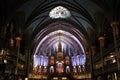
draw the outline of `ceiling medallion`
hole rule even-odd
[[[54,19],[63,18],[67,18],[71,16],[70,11],[68,9],[61,6],[56,6],[58,7],[53,8],[50,12],[49,14],[50,18]]]

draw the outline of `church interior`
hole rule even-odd
[[[120,80],[120,0],[63,0],[0,0],[0,80]]]

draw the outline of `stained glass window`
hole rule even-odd
[[[54,8],[50,11],[49,15],[50,17],[51,18],[55,19],[60,18],[67,18],[71,16],[70,11],[68,9],[61,6],[58,6]]]

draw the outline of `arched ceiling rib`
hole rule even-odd
[[[49,45],[51,46],[51,45],[54,45],[55,42],[59,42],[59,37],[61,41],[67,44],[68,46],[72,46],[78,50],[79,45],[78,42],[72,37],[73,35],[70,35],[70,32],[69,35],[68,34],[64,34],[69,32],[65,32],[65,33],[60,33],[60,34],[58,33],[51,36],[48,35],[46,35],[49,36],[48,39],[46,41],[44,40],[44,42],[42,43],[43,45],[45,43],[48,42],[48,45],[46,44],[46,47]],[[75,46],[74,44],[76,44]],[[52,43],[52,42],[54,42]],[[50,44],[52,44],[50,45]],[[45,45],[44,46],[45,46]]]
[[[31,19],[32,20],[36,18],[36,17],[40,15],[43,16],[45,17],[43,18],[50,17],[48,15],[50,10],[55,7],[59,5],[64,6],[69,9],[71,13],[74,12],[79,14],[79,16],[82,16],[80,18],[84,17],[82,18],[85,20],[86,20],[93,25],[94,23],[92,19],[92,16],[90,15],[91,11],[94,11],[92,10],[90,11],[91,10],[88,11],[86,7],[80,4],[82,3],[80,2],[84,3],[81,1],[77,2],[79,1],[75,1],[69,0],[70,1],[64,0],[66,1],[61,1],[61,3],[58,1],[50,0],[52,1],[41,0],[43,1],[35,0],[35,1],[31,1],[24,5],[20,8],[19,9],[18,11],[22,11],[25,12],[26,16],[27,23],[30,23],[28,22],[32,23]],[[28,7],[30,4],[32,7],[33,8]],[[72,14],[75,16],[77,15]],[[77,16],[76,18],[78,18],[78,15]],[[93,6],[97,7],[94,5],[93,5]],[[94,9],[94,7],[92,8]],[[33,6],[34,5],[36,6]],[[43,14],[44,13],[46,14]]]
[[[73,6],[75,7],[70,6],[73,4],[69,5],[71,4],[68,5],[66,4],[62,4],[63,7],[65,5],[67,9],[69,9],[71,13],[74,12],[74,13],[78,13],[79,15],[78,14],[77,17],[75,16],[77,15],[72,14],[74,17],[70,16],[73,18],[75,17],[77,18],[79,18],[77,19],[81,18],[86,21],[90,23],[92,25],[94,25],[93,19],[92,18],[88,12],[86,11],[84,11],[86,10],[82,7]],[[33,19],[38,18],[36,17],[40,15],[45,16],[44,18],[50,17],[48,15],[50,10],[59,5],[54,4],[57,5],[53,7],[51,4],[49,7],[49,4],[47,8],[42,8],[41,10],[41,6],[39,9],[35,9],[29,17],[27,22],[33,22],[30,20],[35,20]],[[41,14],[46,13],[44,15]],[[40,18],[39,16],[38,20]],[[83,9],[82,10],[82,8],[83,8]],[[45,11],[45,12],[44,13],[44,11]],[[46,14],[46,17],[45,15]]]
[[[36,54],[40,53],[41,55],[41,49],[42,51],[42,52],[46,52],[47,48],[49,51],[49,47],[51,50],[52,47],[56,47],[56,43],[57,44],[60,42],[64,44],[65,46],[69,46],[69,49],[70,47],[72,51],[74,51],[76,50],[77,53],[78,49],[79,51],[84,53],[85,52],[83,46],[75,36],[68,32],[62,30],[59,30],[52,32],[49,34],[48,34],[43,38],[42,38],[41,42],[40,40],[35,49],[35,54]],[[71,54],[74,55],[76,54]],[[76,53],[74,52],[72,52],[74,53]]]
[[[78,35],[82,40],[82,38],[86,38],[85,37],[82,32],[81,33],[78,29],[77,31],[77,28],[73,28],[76,27],[67,23],[62,22],[64,21],[61,22],[62,21],[54,23],[53,23],[49,25],[48,24],[46,28],[43,28],[45,29],[39,32],[37,32],[36,37],[37,35],[38,39],[40,39],[39,36],[45,35],[49,33],[49,32],[53,32],[52,31],[61,29],[67,31],[71,33],[77,37]],[[38,29],[38,31],[39,31],[39,30]],[[84,34],[85,34],[85,33],[84,32]]]

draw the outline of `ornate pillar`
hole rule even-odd
[[[20,50],[19,52],[20,48],[20,41],[23,39],[20,37],[16,37],[16,46],[18,50],[17,51],[17,55],[16,66],[15,73],[17,76],[18,72],[18,68],[19,58],[19,54]]]
[[[14,38],[16,39],[16,47],[20,47],[20,42],[22,39],[22,38],[18,36],[19,37]]]
[[[95,49],[96,47],[95,46],[91,46],[90,55],[91,53],[90,57],[91,67],[91,74],[92,72],[91,76],[91,80],[94,80],[94,64],[93,57],[95,53]]]
[[[119,57],[118,47],[117,42],[118,31],[118,27],[119,23],[115,21],[113,21],[110,23],[113,30],[114,43],[115,51],[115,52],[117,56],[117,66],[118,70],[120,70]]]
[[[100,43],[100,52],[102,65],[102,74],[104,74],[104,61],[103,54],[104,42],[104,36],[100,36],[98,39]]]
[[[10,46],[13,47],[14,45],[14,41],[12,37],[10,40]]]
[[[29,62],[30,64],[29,59],[29,53],[30,55],[29,50],[27,47],[25,50],[25,56],[26,60],[25,58],[25,64],[26,76],[27,78],[29,75]]]

